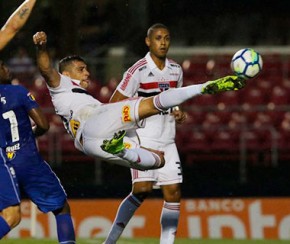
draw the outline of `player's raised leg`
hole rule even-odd
[[[215,80],[206,82],[202,84],[186,86],[181,88],[173,89],[168,90],[157,95],[156,96],[147,98],[142,100],[139,106],[139,119],[143,119],[153,115],[157,114],[161,111],[165,111],[168,109],[179,105],[196,96],[204,94],[216,94],[222,92],[229,91],[233,91],[241,89],[245,86],[245,80],[236,76],[227,76]]]
[[[201,84],[168,90],[153,97],[145,98],[140,101],[138,112],[139,121],[151,116],[157,114],[161,111],[165,111],[172,107],[179,105],[188,100],[198,95],[207,94],[215,94],[226,91],[239,90],[245,86],[245,80],[236,76],[228,76]],[[119,133],[119,137],[115,135],[114,137],[104,141],[103,145],[101,146],[103,150],[109,153],[114,154],[131,162],[135,162],[130,167],[143,170],[150,169],[154,169],[163,167],[164,158],[161,153],[145,150],[141,148],[131,149],[123,149],[123,133]]]

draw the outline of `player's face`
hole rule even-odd
[[[89,78],[90,74],[85,63],[81,61],[73,61],[71,65],[70,66],[68,73],[69,74],[68,76],[72,78],[80,81],[80,86],[85,89],[87,89],[89,85],[90,81]]]
[[[4,63],[4,62],[0,60],[0,83],[3,84],[8,84],[10,83],[12,78],[11,79],[11,75],[8,68]]]
[[[156,56],[158,58],[165,58],[169,49],[170,43],[170,34],[168,30],[163,28],[153,30],[150,36],[146,38],[146,43],[152,55]]]

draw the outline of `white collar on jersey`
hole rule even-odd
[[[72,81],[80,86],[81,81],[80,80],[72,79],[71,78]]]
[[[153,60],[150,54],[150,52],[148,52],[145,57],[147,61],[150,68],[151,69],[153,69],[158,68],[154,61]],[[166,57],[165,64],[166,67],[170,67],[169,62],[169,61]]]
[[[76,79],[73,79],[68,76],[64,75],[60,73],[59,74],[66,79],[68,79],[72,81],[74,83],[80,86],[81,81]]]

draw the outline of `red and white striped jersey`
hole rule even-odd
[[[138,96],[147,97],[156,95],[166,90],[182,86],[183,80],[183,74],[181,66],[172,60],[166,59],[164,70],[160,70],[156,65],[148,52],[146,56],[138,61],[125,72],[121,81],[117,88],[120,93],[127,97],[131,97]],[[142,137],[145,139],[149,139],[153,141],[164,143],[173,143],[175,138],[175,121],[169,110],[148,118],[146,120],[146,124],[145,128],[140,129],[137,131],[142,143]]]

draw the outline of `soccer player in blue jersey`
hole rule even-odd
[[[6,146],[6,140],[4,134],[5,130],[4,125],[4,118],[0,116],[0,239],[4,236],[9,232],[11,228],[15,227],[19,223],[20,217],[20,210],[19,206],[20,200],[19,195],[17,190],[15,178],[14,170],[10,171],[10,170],[6,163],[6,158],[4,149]],[[20,29],[21,29],[28,19],[37,0],[26,0],[14,11],[0,30],[0,51],[10,42]],[[0,110],[1,116],[3,110],[3,103],[5,103],[5,99],[1,95],[0,106]]]
[[[75,235],[66,194],[59,180],[48,164],[42,158],[38,151],[35,139],[36,136],[40,136],[46,132],[49,128],[49,123],[33,97],[25,87],[10,85],[11,77],[8,69],[2,61],[0,61],[0,83],[1,105],[1,134],[4,138],[6,143],[5,150],[7,161],[4,166],[10,170],[13,181],[10,181],[11,184],[7,186],[5,180],[0,177],[0,186],[6,185],[4,191],[8,194],[12,193],[13,198],[4,202],[0,196],[0,204],[2,211],[2,215],[0,218],[0,239],[20,222],[21,216],[19,203],[20,199],[19,188],[22,188],[27,195],[38,207],[44,213],[51,212],[56,216],[58,238],[60,243],[72,244],[75,243]],[[30,118],[34,121],[35,125],[31,126]]]

